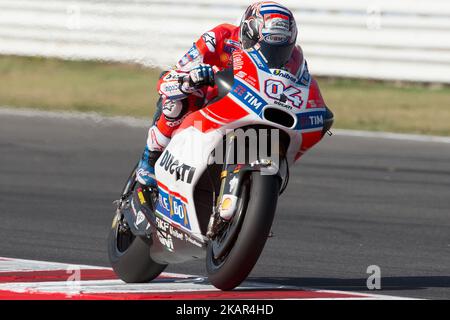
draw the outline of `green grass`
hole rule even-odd
[[[402,132],[441,135],[450,135],[450,88],[446,86],[427,86],[416,84],[398,84],[387,82],[379,82],[355,80],[334,80],[318,79],[325,100],[335,114],[335,127],[364,130]]]
[[[136,65],[85,61],[65,61],[56,59],[4,56],[0,56],[0,105],[33,108],[45,110],[92,111],[107,115],[123,115],[137,117],[151,117],[157,99],[156,82],[160,71]],[[450,88],[446,86],[425,86],[417,84],[400,85],[390,82],[380,82],[361,80],[318,78],[324,99],[335,115],[335,128],[417,133],[440,135],[450,135]]]
[[[105,63],[85,61],[65,61],[54,59],[2,56],[0,60],[0,105],[37,108],[45,110],[92,111],[107,115],[125,115],[139,117],[151,117],[156,101],[156,80],[160,72],[158,70],[146,69],[140,66],[115,63]]]

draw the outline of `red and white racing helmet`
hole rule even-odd
[[[269,67],[274,68],[281,68],[289,59],[295,46],[297,37],[297,26],[293,14],[289,9],[282,5],[272,1],[262,1],[250,5],[246,10],[241,20],[240,27],[240,41],[243,49],[255,48],[261,52],[268,61]]]

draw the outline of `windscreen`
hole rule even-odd
[[[278,45],[270,44],[264,41],[261,41],[252,48],[256,50],[264,57],[266,61],[265,61],[269,68],[273,68],[280,69],[284,67],[290,58],[295,45],[295,43],[282,45]]]

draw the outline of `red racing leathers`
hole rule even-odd
[[[162,114],[156,117],[154,125],[150,128],[147,141],[147,148],[151,151],[161,151],[167,146],[173,133],[180,125],[186,116],[202,107],[217,94],[216,88],[206,87],[196,90],[188,86],[186,82],[180,84],[180,78],[185,79],[191,69],[203,63],[212,65],[216,72],[232,66],[231,58],[233,51],[240,48],[239,35],[239,27],[229,24],[221,24],[201,36],[177,64],[176,68],[163,74],[156,86],[162,99]],[[288,71],[298,77],[307,68],[301,48],[297,45],[294,50],[289,61],[286,66]],[[314,104],[318,107],[325,105],[316,81],[312,78],[310,88],[309,103]]]

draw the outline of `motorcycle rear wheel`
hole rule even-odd
[[[242,188],[244,192],[240,195],[240,199],[246,203],[240,206],[233,219],[239,219],[239,233],[233,232],[229,236],[235,236],[234,243],[224,257],[216,258],[214,250],[217,246],[214,241],[210,241],[207,248],[206,267],[209,281],[217,288],[223,290],[231,290],[243,282],[251,271],[256,263],[264,247],[272,226],[273,220],[275,213],[279,194],[280,182],[278,177],[273,175],[263,175],[259,172],[253,172],[249,177],[249,190],[247,196],[245,193],[246,188]],[[225,241],[229,242],[229,238],[220,240]]]
[[[130,233],[128,234],[119,232],[118,226],[111,228],[108,238],[108,254],[110,263],[114,271],[120,279],[127,283],[143,283],[151,281],[159,275],[168,266],[159,264],[152,260],[150,256],[150,247],[148,242],[140,237],[136,237]]]
[[[120,224],[123,223],[123,217],[115,215],[107,240],[109,261],[114,271],[120,279],[128,283],[142,283],[149,282],[158,276],[167,266],[155,262],[150,256],[150,239],[143,239],[132,234],[131,230],[127,230],[122,227],[122,231],[118,231],[121,229]],[[122,192],[123,197],[130,196],[133,191],[135,184],[135,168],[132,172]]]

